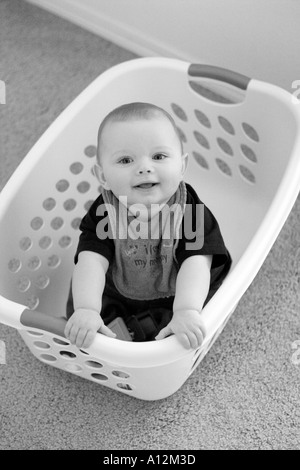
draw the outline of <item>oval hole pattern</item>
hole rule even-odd
[[[92,373],[91,376],[95,379],[100,381],[104,381],[108,380],[108,377],[102,374],[96,373]]]
[[[188,119],[187,115],[183,109],[183,108],[178,105],[179,104],[172,103],[171,106],[173,111],[178,118],[186,122]]]
[[[61,352],[60,350],[60,354],[63,358],[64,357],[68,359],[72,359],[76,358],[76,354],[70,351],[62,350]]]
[[[220,171],[224,174],[228,176],[232,176],[232,172],[228,164],[221,159],[217,158],[216,161],[216,163]]]
[[[86,360],[86,365],[92,368],[97,369],[102,368],[103,366],[102,364],[96,361],[92,360],[88,360],[87,362]]]
[[[192,152],[193,156],[198,165],[205,169],[209,169],[209,166],[206,160],[201,154],[197,152]]]
[[[242,125],[242,127],[246,135],[252,140],[256,142],[259,142],[259,136],[255,128],[249,124],[245,122],[243,122]]]
[[[246,167],[244,165],[240,165],[239,167],[241,174],[247,182],[254,184],[256,181],[254,174]]]
[[[124,390],[130,391],[132,390],[132,386],[126,383],[117,383],[117,387]]]
[[[231,147],[227,141],[222,138],[218,137],[217,140],[219,146],[223,151],[225,153],[230,156],[233,156],[233,151]]]
[[[218,116],[218,119],[219,123],[225,132],[230,133],[228,134],[233,135],[235,134],[235,130],[233,126],[229,120],[223,116]]]
[[[48,343],[41,341],[35,341],[34,344],[37,348],[47,350],[45,349],[50,349],[50,345]]]
[[[245,157],[249,160],[254,163],[257,163],[257,157],[254,151],[248,146],[244,144],[242,144],[241,147],[242,152]]]
[[[211,128],[211,123],[209,119],[206,114],[201,111],[197,109],[194,111],[197,119],[203,126],[207,128]]]
[[[194,131],[194,136],[196,140],[200,145],[206,149],[210,149],[210,145],[207,139],[204,135],[197,131]]]

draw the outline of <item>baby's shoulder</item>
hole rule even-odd
[[[190,184],[186,183],[187,197],[186,203],[189,204],[203,204],[198,194],[195,190]]]

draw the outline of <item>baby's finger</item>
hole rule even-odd
[[[190,341],[188,335],[184,333],[182,333],[177,335],[178,339],[185,349],[190,349],[191,347]]]
[[[85,328],[80,328],[78,331],[76,338],[75,343],[78,348],[81,348],[83,344],[87,333],[87,329]]]
[[[72,325],[70,330],[69,333],[69,339],[72,344],[75,344],[76,342],[76,340],[78,332],[78,327],[74,325]]]
[[[66,324],[64,331],[64,334],[66,338],[69,338],[70,331],[72,326],[72,324],[69,320]]]
[[[170,335],[172,332],[171,328],[168,325],[162,329],[155,338],[155,340],[161,340]]]
[[[204,337],[202,330],[199,328],[197,328],[194,332],[196,336],[197,340],[197,345],[196,347],[202,346],[200,345],[203,343]]]
[[[199,344],[198,343],[198,339],[195,333],[196,332],[190,331],[187,336],[188,336],[189,343],[191,348],[195,349],[197,348]]]
[[[105,335],[109,337],[114,338],[116,337],[116,334],[109,328],[105,325],[103,324],[100,328],[100,332]]]
[[[83,348],[87,348],[90,347],[94,340],[96,335],[96,332],[92,330],[88,330],[83,342],[82,346]]]

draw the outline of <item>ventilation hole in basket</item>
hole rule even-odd
[[[89,355],[89,353],[81,349],[80,348],[80,352],[85,355]]]
[[[194,135],[197,142],[203,147],[207,149],[210,149],[210,146],[208,141],[204,135],[197,131],[194,131]]]
[[[259,136],[256,130],[252,126],[247,123],[243,122],[242,125],[242,127],[246,135],[252,140],[256,142],[259,142]]]
[[[49,211],[53,210],[56,205],[56,201],[52,198],[50,197],[44,200],[42,205],[45,210]]]
[[[91,376],[95,379],[100,381],[104,381],[108,380],[108,377],[102,374],[94,373],[92,373]]]
[[[58,242],[61,247],[63,248],[67,248],[71,246],[72,242],[72,240],[70,236],[64,236],[60,238],[59,242]]]
[[[25,292],[30,288],[31,284],[31,282],[29,278],[25,276],[23,276],[19,278],[17,282],[17,289],[21,292]]]
[[[16,258],[13,258],[9,260],[8,264],[8,268],[10,272],[15,273],[19,271],[21,269],[22,265],[21,260],[20,260]]]
[[[94,201],[92,200],[88,200],[84,205],[84,209],[87,211],[89,210]]]
[[[95,156],[96,156],[97,152],[97,147],[93,145],[90,145],[88,146],[84,149],[84,153],[87,157],[91,158]]]
[[[87,192],[90,188],[90,184],[86,181],[84,181],[80,182],[77,186],[77,189],[79,193],[83,193],[82,194]]]
[[[50,349],[50,345],[47,343],[43,341],[34,341],[34,343],[33,343],[37,348],[47,350],[45,349]]]
[[[92,368],[98,369],[103,367],[104,366],[100,363],[96,361],[90,360],[88,361],[86,361],[86,365]]]
[[[218,120],[220,124],[224,131],[232,135],[236,134],[235,133],[235,130],[233,126],[229,120],[222,116],[218,116]]]
[[[83,371],[83,369],[79,364],[75,364],[71,363],[72,364],[66,364],[64,367],[65,370],[72,373],[78,373]]]
[[[32,310],[36,309],[39,304],[39,299],[36,295],[32,294],[27,298],[26,303],[27,307]]]
[[[41,337],[44,336],[44,333],[39,332],[30,330],[26,330],[26,332],[27,332],[29,336]]]
[[[197,119],[203,126],[207,128],[211,128],[211,124],[209,118],[201,111],[197,109],[197,110],[194,111]]]
[[[40,357],[41,360],[48,362],[53,362],[57,361],[57,358],[54,356],[47,354],[41,354]]]
[[[77,204],[75,200],[71,198],[67,200],[63,203],[63,206],[66,211],[71,211],[75,209],[73,208],[75,208]]]
[[[176,127],[180,138],[183,143],[186,143],[187,141],[187,140],[186,136],[182,130],[182,129],[177,126],[178,127]]]
[[[56,189],[60,192],[65,192],[69,187],[69,182],[67,180],[63,179],[61,180],[59,180],[56,184]]]
[[[40,289],[44,289],[48,286],[50,282],[50,278],[45,274],[43,274],[38,277],[35,282],[36,287],[38,287]]]
[[[74,162],[74,163],[70,165],[70,169],[71,173],[74,173],[72,174],[76,175],[82,172],[83,168],[84,168],[82,163],[80,162]]]
[[[251,148],[244,144],[241,145],[241,149],[242,151],[244,156],[249,160],[254,163],[258,162],[257,161],[257,158],[255,153]]]
[[[33,244],[30,238],[26,236],[22,238],[19,243],[19,246],[22,251],[27,251],[31,248]]]
[[[27,266],[29,269],[34,271],[38,269],[41,265],[41,261],[39,257],[35,256],[32,256],[28,261]]]
[[[52,338],[54,343],[55,343],[59,345],[64,345],[66,346],[70,344],[69,342],[62,340],[58,338]]]
[[[39,244],[40,248],[44,249],[48,249],[52,244],[52,241],[50,237],[48,236],[44,236],[39,240]]]
[[[122,371],[119,371],[115,370],[117,371],[112,371],[112,375],[117,376],[115,377],[126,379],[130,377],[130,375]]]
[[[223,152],[230,156],[233,156],[233,151],[231,147],[226,140],[225,140],[221,138],[217,138],[217,141],[219,146]]]
[[[209,166],[206,160],[202,155],[197,152],[193,152],[193,155],[196,161],[201,167],[205,169],[209,169]]]
[[[232,172],[230,168],[227,163],[222,160],[218,158],[217,157],[216,162],[218,167],[220,171],[224,174],[228,176],[232,176]]]
[[[172,103],[171,106],[173,111],[177,117],[183,121],[188,121],[188,118],[185,112],[178,104]]]
[[[81,219],[80,218],[76,218],[71,221],[71,226],[73,229],[78,230],[81,222]]]
[[[64,222],[62,218],[60,217],[55,217],[51,222],[50,224],[51,226],[54,230],[58,230],[63,226]]]
[[[239,167],[241,174],[247,182],[254,184],[256,180],[254,175],[248,168],[243,165],[240,165]]]
[[[48,267],[53,268],[57,268],[59,265],[61,261],[59,257],[58,256],[54,254],[49,257],[47,263]]]
[[[196,93],[202,97],[214,102],[223,103],[229,104],[234,102],[233,100],[226,97],[204,86],[198,82],[193,81],[189,81],[189,84],[192,90]]]
[[[42,218],[40,217],[36,217],[32,219],[30,225],[32,229],[37,231],[38,230],[42,228],[40,227],[42,227],[44,223]]]
[[[116,384],[118,388],[130,391],[134,390],[133,389],[131,385],[124,383],[118,383]]]
[[[60,355],[63,357],[67,358],[68,359],[73,359],[77,357],[75,353],[68,351],[60,351]]]

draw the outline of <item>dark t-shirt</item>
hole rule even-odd
[[[188,184],[186,184],[187,193],[186,206],[190,209],[184,213],[181,227],[180,238],[175,253],[174,261],[177,272],[184,260],[193,255],[212,255],[210,293],[208,297],[211,297],[221,284],[229,270],[231,265],[231,258],[225,244],[217,221],[211,212],[201,201],[193,188]],[[107,213],[102,211],[102,215],[97,215],[97,208],[105,203],[101,194],[92,205],[80,224],[81,233],[75,257],[75,263],[77,263],[79,253],[83,251],[91,251],[100,254],[106,258],[111,266],[114,259],[115,246],[114,241],[109,235],[104,239],[100,240],[97,235],[97,226],[105,216],[107,218]],[[110,284],[109,289],[110,292],[116,292],[116,288],[113,284],[111,273],[109,268],[107,273],[106,282]],[[195,216],[200,207],[202,207],[201,211],[202,217]]]

